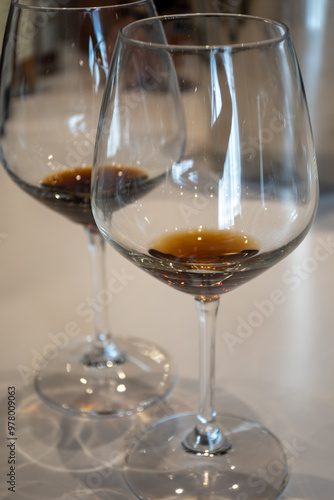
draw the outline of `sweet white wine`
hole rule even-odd
[[[210,230],[197,229],[197,230],[181,231],[177,231],[165,235],[153,242],[149,254],[183,262],[202,264],[211,262],[212,264],[221,262],[222,260],[229,261],[241,260],[248,256],[257,253],[259,244],[256,240],[244,234],[229,230]]]
[[[74,221],[84,225],[90,225],[95,224],[92,212],[90,195],[92,167],[85,167],[74,168],[52,173],[43,179],[41,183],[41,187],[44,194],[46,190],[54,195],[52,201],[49,196],[40,197],[40,200]],[[121,166],[106,166],[103,170],[108,199],[113,200],[115,196],[116,192],[124,194],[125,190],[129,196],[132,188],[135,188],[137,182],[147,179],[147,174],[142,170],[135,167]]]
[[[75,222],[87,226],[95,226],[95,221],[92,213],[90,192],[91,186],[91,178],[92,166],[71,168],[53,172],[42,179],[38,186],[34,186],[23,181],[10,172],[9,173],[17,184],[28,193],[50,208],[60,213]],[[115,200],[116,195],[121,196],[126,201],[130,202],[134,193],[138,194],[139,191],[148,188],[145,181],[149,178],[144,170],[135,167],[125,166],[106,166],[101,173],[104,177],[104,181],[106,188],[106,194],[111,212],[119,207]]]
[[[49,207],[59,212],[69,218],[73,221],[85,225],[91,225],[95,224],[91,208],[90,195],[91,175],[92,167],[78,167],[54,172],[43,178],[40,184],[40,192],[37,198]]]
[[[259,251],[259,243],[253,238],[244,234],[230,230],[211,230],[198,229],[186,231],[177,231],[166,234],[152,242],[148,254],[154,258],[146,269],[156,277],[185,292],[197,295],[213,296],[226,292],[257,275],[261,270],[254,268],[254,259]]]

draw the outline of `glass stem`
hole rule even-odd
[[[224,436],[216,423],[216,413],[214,404],[215,394],[215,343],[216,321],[219,304],[219,298],[208,299],[201,297],[195,299],[199,325],[199,394],[200,400],[196,426],[186,437],[183,442],[183,445],[188,451],[203,455],[220,454],[224,453],[230,449],[231,445],[225,436]]]
[[[92,265],[93,290],[95,310],[95,334],[89,350],[85,355],[82,362],[87,366],[100,368],[105,367],[110,367],[125,361],[125,356],[113,341],[111,333],[109,329],[107,308],[103,301],[103,295],[101,292],[106,289],[105,248],[105,243],[104,239],[98,230],[94,227],[88,226],[86,232],[88,239]]]

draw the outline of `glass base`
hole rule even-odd
[[[137,339],[119,339],[115,340],[119,348],[125,355],[124,362],[109,365],[89,366],[84,362],[85,358],[91,347],[93,340],[90,336],[70,344],[61,350],[47,362],[35,377],[35,389],[42,400],[51,407],[64,413],[87,417],[110,416],[125,416],[142,411],[163,399],[169,392],[173,386],[175,379],[174,368],[166,352],[149,342]]]
[[[196,414],[181,414],[160,421],[152,425],[139,435],[128,452],[124,472],[125,478],[130,488],[137,497],[143,500],[168,500],[188,500],[192,499],[211,500],[221,499],[230,500],[270,500],[277,499],[286,487],[289,477],[289,467],[286,454],[280,441],[268,430],[256,423],[231,415],[217,414],[217,424],[231,444],[231,448],[224,454],[206,456],[186,451],[182,442],[196,424]]]

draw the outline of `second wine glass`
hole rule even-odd
[[[12,0],[2,51],[0,85],[1,104],[0,108],[1,126],[0,149],[2,162],[7,172],[17,185],[45,205],[84,227],[88,237],[93,269],[94,297],[85,310],[75,311],[96,327],[88,336],[67,344],[61,339],[57,341],[59,351],[36,376],[35,383],[38,394],[51,406],[64,412],[85,416],[122,415],[145,409],[165,396],[172,387],[174,376],[172,363],[164,350],[150,342],[135,338],[135,333],[128,339],[114,338],[110,330],[106,306],[110,303],[110,297],[118,287],[116,278],[109,283],[105,273],[104,240],[97,228],[92,213],[90,199],[90,182],[97,123],[108,69],[118,31],[127,22],[156,15],[152,0],[124,1],[60,0],[51,4],[36,0]],[[142,179],[142,171],[132,168],[124,172],[127,192],[131,193],[132,186]],[[117,180],[119,171],[111,168],[109,172],[111,184]],[[70,325],[66,334],[69,341],[77,336]]]
[[[283,445],[267,428],[245,418],[216,412],[214,396],[215,325],[220,296],[237,288],[276,264],[298,246],[308,232],[316,213],[318,197],[317,171],[311,130],[302,82],[288,29],[283,25],[266,19],[219,14],[195,14],[164,17],[134,22],[121,29],[113,59],[98,129],[93,170],[92,203],[94,216],[102,233],[116,249],[142,269],[169,286],[194,296],[199,322],[200,384],[198,413],[174,415],[154,423],[137,437],[127,455],[125,473],[129,486],[140,499],[209,499],[260,500],[277,498],[286,486],[289,475],[289,465]],[[121,176],[114,196],[106,165],[139,165],[151,179],[160,179],[154,188],[145,190],[146,179],[139,183],[129,200],[125,195]],[[111,199],[119,206],[115,212]]]

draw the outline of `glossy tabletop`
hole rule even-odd
[[[125,451],[133,436],[151,421],[173,413],[196,410],[198,356],[195,306],[191,297],[171,289],[147,275],[108,247],[108,277],[119,280],[118,293],[113,295],[109,307],[112,330],[116,336],[135,336],[151,340],[165,347],[173,358],[178,371],[178,379],[174,390],[164,402],[139,415],[124,418],[84,419],[65,416],[45,406],[36,395],[33,386],[33,372],[45,363],[69,337],[66,329],[69,322],[75,322],[78,335],[91,334],[93,325],[80,311],[88,310],[91,296],[90,263],[85,233],[82,228],[44,207],[21,191],[1,168],[0,175],[0,240],[1,404],[0,497],[6,498],[42,500],[80,498],[132,498],[123,481],[121,472]],[[249,418],[263,424],[278,435],[288,449],[292,468],[291,479],[283,499],[292,500],[329,500],[333,490],[334,440],[333,285],[334,267],[334,192],[321,196],[317,218],[310,233],[298,249],[286,259],[253,281],[222,297],[218,320],[217,343],[217,409]],[[9,387],[15,387],[16,416],[14,437],[8,432]],[[11,450],[15,455],[15,496],[8,490],[7,475],[11,473],[10,465]]]

